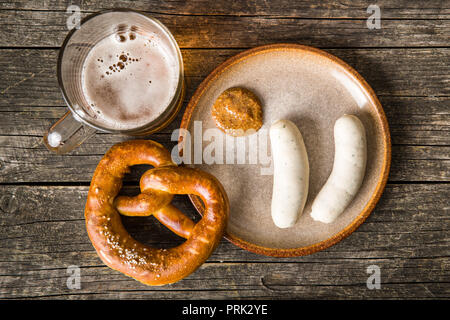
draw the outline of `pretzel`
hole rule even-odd
[[[106,153],[99,163],[94,173],[89,190],[85,212],[86,226],[89,237],[101,260],[112,269],[117,270],[147,285],[162,285],[175,282],[189,275],[207,260],[218,244],[224,232],[229,212],[229,203],[226,193],[218,180],[210,174],[196,169],[176,166],[172,161],[169,152],[161,145],[153,141],[145,140],[135,140],[116,144]],[[147,246],[133,239],[123,226],[119,214],[135,216],[144,216],[152,214],[170,229],[187,240],[180,245],[169,249],[160,249]],[[206,207],[202,219],[196,224],[170,203],[174,194],[195,194],[202,199]],[[149,164],[156,167],[145,172],[140,181],[141,194],[133,197],[117,196],[122,186],[123,176],[129,171],[129,167],[140,164]]]

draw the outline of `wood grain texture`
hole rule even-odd
[[[367,24],[367,18],[361,19],[318,19],[314,18],[302,19],[286,17],[244,16],[204,16],[180,15],[176,16],[155,13],[151,15],[166,25],[173,34],[181,48],[240,48],[244,45],[250,47],[278,42],[297,42],[318,47],[415,47],[446,46],[448,42],[448,34],[450,30],[450,20],[416,20],[412,19],[388,20],[383,20],[383,25],[381,29],[368,29]],[[70,15],[63,11],[30,11],[0,10],[0,27],[3,31],[0,35],[0,46],[17,47],[57,47],[61,45],[68,31],[67,20]],[[13,37],[12,34],[20,34],[20,37]],[[85,17],[88,13],[82,13],[80,17]]]
[[[449,230],[450,226],[448,200],[450,193],[450,185],[408,185],[394,184],[388,186],[382,199],[370,217],[356,232],[339,244],[324,251],[310,256],[291,258],[282,260],[249,253],[223,240],[220,246],[205,264],[191,276],[172,285],[164,287],[147,287],[104,266],[97,256],[86,234],[83,216],[83,210],[88,187],[1,186],[0,209],[2,213],[0,251],[0,298],[38,297],[45,298],[131,298],[135,299],[160,298],[291,298],[393,298],[397,297],[434,298],[450,298],[449,267],[448,253],[450,248]],[[155,246],[165,245],[170,246],[179,243],[178,239],[167,237],[168,231],[152,218],[123,219],[127,230],[140,241]],[[373,264],[380,266],[382,279],[381,290],[368,290],[366,286],[367,275],[366,268]],[[78,265],[81,269],[82,288],[78,290],[69,290],[66,285],[68,265]],[[174,203],[187,214],[195,215],[193,209],[183,197],[178,197]],[[135,188],[129,187],[128,193],[136,192]],[[416,197],[421,197],[421,204],[417,205]]]
[[[400,97],[383,96],[379,97],[387,116],[390,128],[393,145],[444,146],[450,144],[450,111],[448,106],[450,103],[450,97]],[[47,129],[61,117],[65,114],[67,108],[63,106],[20,106],[13,105],[0,107],[0,135],[15,136],[33,136],[37,137],[42,136]],[[180,126],[183,111],[184,107],[173,122],[160,133],[168,135]],[[188,103],[185,100],[184,106]]]
[[[214,15],[237,16],[268,16],[310,18],[358,18],[363,19],[367,17],[367,8],[371,2],[364,0],[349,1],[351,0],[329,2],[324,1],[300,0],[293,1],[289,0],[271,1],[259,0],[226,2],[227,1],[213,1],[203,0],[189,1],[177,0],[155,1],[138,0],[130,1],[84,0],[74,0],[69,3],[79,5],[82,11],[89,12],[120,7],[128,7],[153,13],[172,15]],[[423,2],[404,0],[378,0],[377,4],[383,12],[383,17],[391,19],[443,19],[450,17],[450,9],[447,1],[441,0],[434,0]],[[66,11],[68,4],[67,0],[22,0],[18,1],[0,0],[0,9],[19,10],[62,11]]]
[[[450,72],[450,66],[447,62],[450,54],[450,48],[433,48],[429,49],[327,49],[326,51],[337,56],[346,62],[360,73],[374,89],[378,96],[417,96],[446,97],[450,96],[450,88],[448,84]],[[31,50],[1,49],[0,57],[0,110],[6,106],[65,106],[58,85],[56,75],[57,50]],[[242,51],[226,49],[222,50],[211,50],[187,49],[182,51],[185,67],[187,86],[186,99],[191,97],[198,84],[216,67],[228,58]]]
[[[67,155],[55,155],[50,153],[43,144],[41,136],[0,136],[0,183],[57,182],[74,183],[78,182],[87,183],[91,180],[95,168],[103,155],[113,144],[134,138],[124,136],[105,134],[98,134]],[[412,182],[416,181],[445,182],[450,180],[450,146],[412,146],[394,145],[392,151],[393,155],[389,181],[397,181]],[[171,151],[177,143],[170,141],[170,135],[156,134],[149,138],[161,143]],[[128,181],[137,180],[143,170],[136,170],[134,174],[127,177]]]

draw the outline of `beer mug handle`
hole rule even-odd
[[[43,137],[44,143],[48,149],[58,154],[66,153],[72,150],[78,146],[88,138],[95,134],[96,130],[82,123],[75,118],[73,114],[69,111],[50,128]]]

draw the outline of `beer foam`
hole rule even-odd
[[[133,32],[120,32],[112,35],[102,40],[93,47],[84,61],[82,72],[82,89],[91,112],[97,123],[106,128],[116,130],[127,130],[140,127],[153,121],[167,108],[175,93],[179,79],[179,68],[177,59],[167,46],[154,34],[141,34]]]

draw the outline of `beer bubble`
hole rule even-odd
[[[115,36],[116,40],[119,42],[126,42],[127,39],[126,34],[122,33],[117,33]]]

